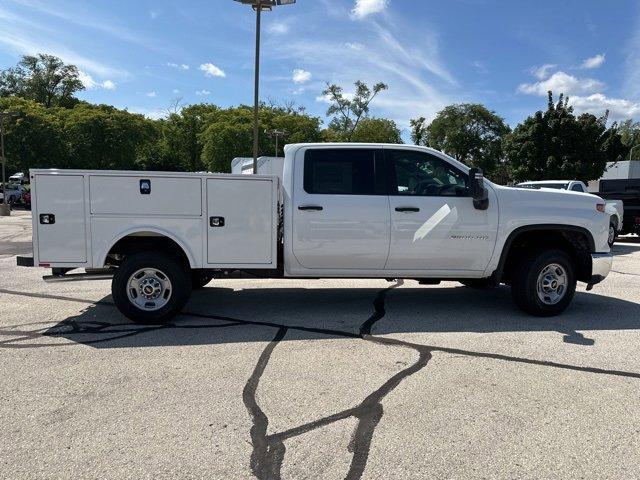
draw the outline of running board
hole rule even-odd
[[[93,271],[89,273],[77,274],[71,274],[53,275],[43,276],[43,280],[48,283],[70,282],[77,281],[104,280],[108,280],[113,278],[114,274],[113,270],[100,270],[96,271]]]

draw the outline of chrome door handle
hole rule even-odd
[[[420,209],[416,207],[397,207],[396,206],[395,211],[399,212],[410,213],[415,213],[420,211]]]

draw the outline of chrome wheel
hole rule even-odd
[[[564,267],[558,264],[553,263],[545,267],[540,273],[537,280],[537,291],[538,297],[545,305],[554,305],[561,301],[564,297],[567,291],[568,281],[568,275]]]
[[[127,284],[127,292],[129,301],[139,309],[147,311],[155,311],[160,309],[166,305],[171,297],[172,293],[172,286],[168,277],[161,270],[150,268],[145,268],[137,271],[129,277]]]

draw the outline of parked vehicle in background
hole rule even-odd
[[[609,245],[613,246],[618,235],[622,233],[624,228],[624,203],[620,200],[605,200],[605,212],[610,216],[610,220],[608,240]],[[542,188],[559,189],[580,193],[589,193],[587,186],[584,182],[575,180],[550,180],[546,181],[539,181],[523,182],[516,185],[517,187],[526,188],[538,189]],[[598,192],[594,194],[600,196]]]
[[[420,146],[376,144],[299,144],[287,146],[281,175],[251,175],[67,170],[31,170],[34,257],[17,257],[18,265],[52,268],[48,282],[111,277],[114,303],[126,317],[139,322],[163,322],[175,316],[188,301],[191,290],[237,270],[264,278],[404,278],[432,284],[451,279],[472,287],[492,287],[502,283],[509,285],[516,305],[531,315],[554,316],[565,310],[573,298],[577,280],[587,283],[589,289],[608,275],[613,260],[607,242],[609,221],[603,199],[587,194],[503,187],[484,180],[482,172],[435,150]],[[76,268],[84,268],[87,273],[69,274]]]
[[[8,182],[9,183],[15,184],[19,184],[28,183],[28,177],[24,175],[25,174],[20,172],[14,174],[9,177]]]
[[[622,234],[628,234],[632,233],[640,235],[640,178],[635,179],[605,180],[600,180],[600,191],[596,195],[609,201],[617,200],[624,202],[624,226]]]
[[[1,189],[3,194],[6,199],[7,203],[11,205],[16,204],[21,202],[23,191],[24,193],[24,187],[19,183],[6,183]]]

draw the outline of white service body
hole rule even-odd
[[[128,236],[167,236],[182,248],[192,268],[277,268],[277,238],[279,181],[277,177],[180,173],[54,170],[31,170],[34,264],[42,266],[69,268],[103,268],[110,249],[121,239]],[[213,216],[226,218],[225,227],[211,227],[207,220]],[[141,194],[140,184],[147,180],[151,186],[149,194]],[[53,215],[54,223],[42,223],[41,215]]]

